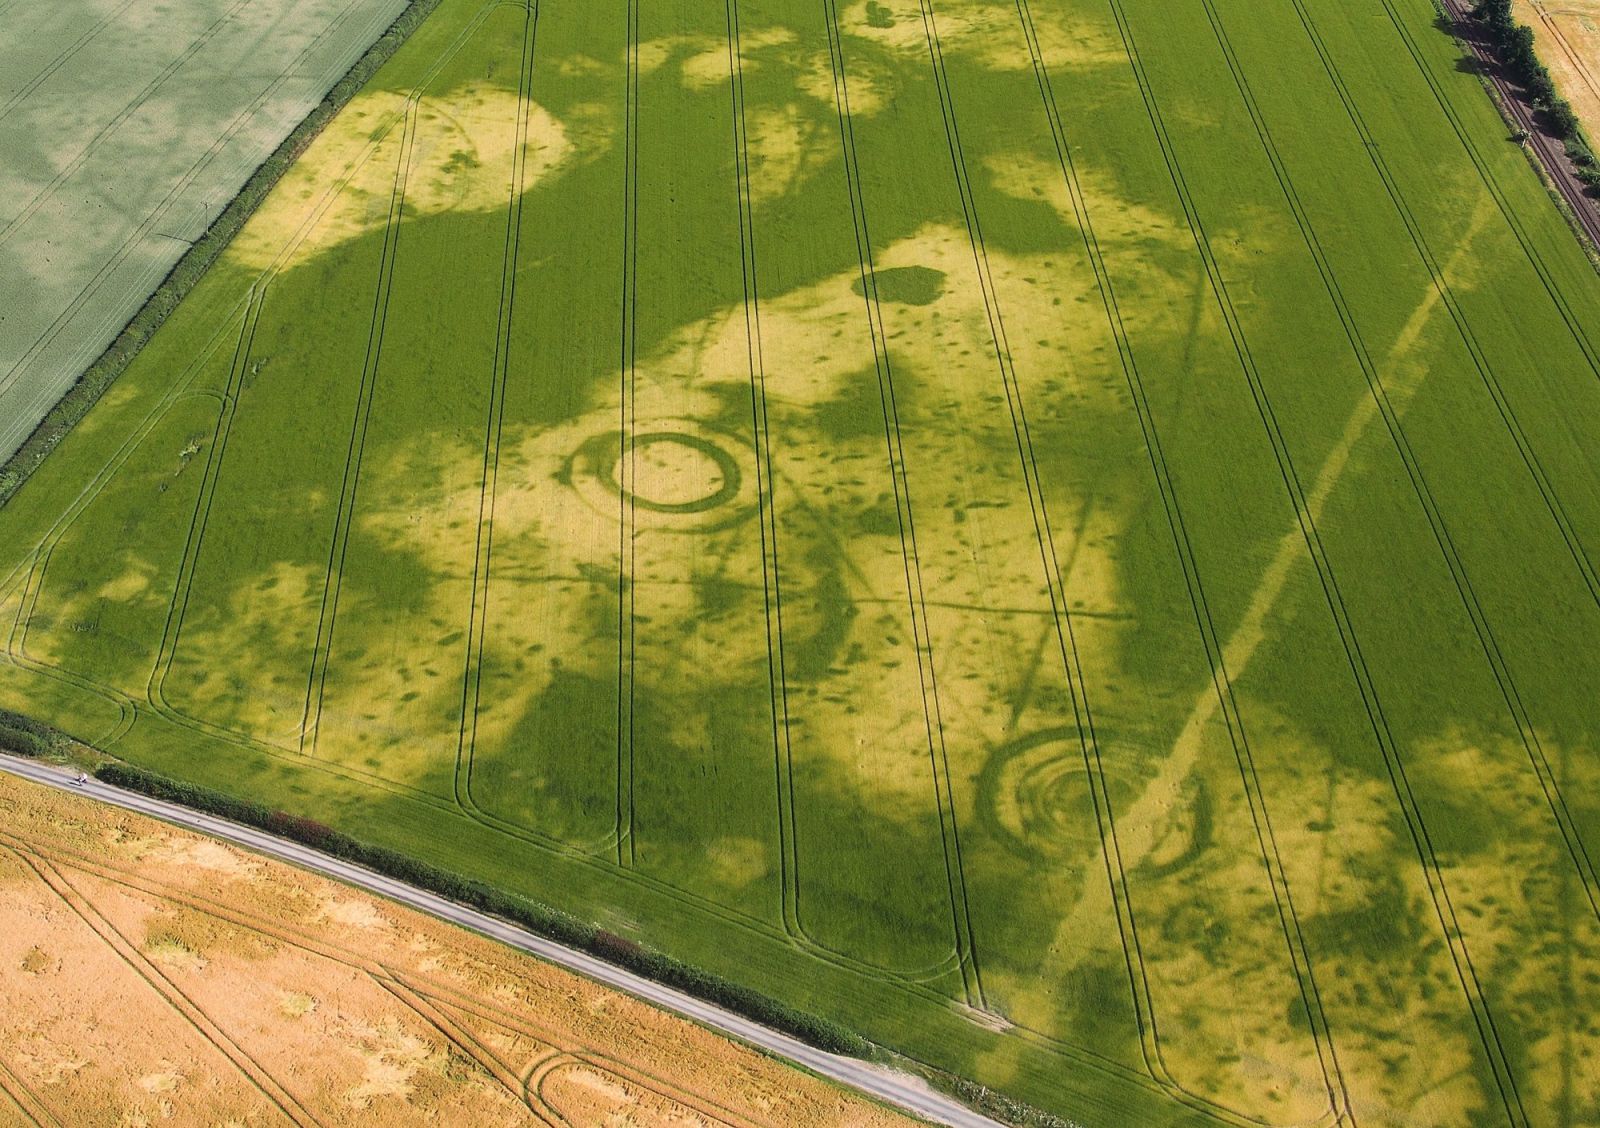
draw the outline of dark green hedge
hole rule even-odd
[[[321,823],[121,763],[107,763],[95,772],[103,782],[269,831],[522,926],[531,931],[726,1008],[826,1051],[860,1057],[870,1056],[872,1047],[865,1039],[828,1020],[794,1010],[771,997],[702,970],[539,903],[517,897],[386,848],[363,843]]]
[[[18,755],[37,758],[53,754],[62,740],[52,729],[21,715],[0,708],[0,751]]]
[[[0,468],[0,507],[10,499],[44,459],[123,372],[176,307],[204,275],[285,172],[340,109],[353,97],[435,8],[441,0],[413,0],[254,173],[198,241],[192,245],[110,345],[53,408],[19,449]]]
[[[30,757],[41,757],[47,755],[50,749],[46,741],[30,731],[0,721],[0,751]]]
[[[1589,151],[1583,140],[1579,119],[1568,101],[1560,96],[1546,67],[1537,56],[1533,30],[1517,22],[1509,0],[1480,0],[1472,14],[1481,22],[1502,63],[1513,80],[1523,87],[1532,103],[1541,111],[1554,134],[1569,143],[1569,148],[1575,143],[1585,154]]]

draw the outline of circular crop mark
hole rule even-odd
[[[678,533],[711,532],[742,522],[757,510],[752,485],[755,479],[749,442],[691,419],[661,418],[650,420],[651,428],[628,436],[613,430],[590,435],[569,457],[555,477],[578,493],[585,505],[595,512],[629,524],[634,528]]]
[[[643,509],[666,514],[701,513],[732,502],[738,495],[742,476],[738,464],[728,452],[702,437],[681,432],[660,431],[637,435],[627,442],[616,460],[601,474],[603,483]],[[623,486],[625,460],[631,462],[631,489]]]
[[[1092,789],[1075,728],[1045,730],[1020,739],[995,751],[980,777],[980,787],[986,797],[986,815],[1017,852],[1027,857],[1075,855],[1101,850],[1101,842]],[[1115,780],[1108,784],[1113,793],[1121,789]]]

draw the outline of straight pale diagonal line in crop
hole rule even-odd
[[[1194,767],[1201,745],[1201,735],[1220,707],[1214,690],[1209,684],[1199,694],[1162,768],[1127,812],[1119,817],[1119,825],[1128,829],[1120,838],[1125,861],[1129,869],[1155,847],[1163,825],[1161,814],[1175,805],[1181,786]],[[1268,638],[1265,619],[1279,601],[1296,564],[1304,558],[1305,548],[1299,520],[1286,529],[1239,623],[1223,647],[1223,664],[1231,680],[1237,682]],[[1306,512],[1318,522],[1329,501],[1350,467],[1354,450],[1379,417],[1377,400],[1363,393],[1349,417],[1339,439],[1325,459],[1306,498]],[[1431,284],[1390,348],[1384,367],[1398,376],[1390,386],[1390,401],[1398,415],[1403,413],[1422,383],[1423,371],[1404,360],[1441,304],[1439,289]],[[1467,231],[1442,273],[1447,278],[1458,272],[1471,249],[1473,237],[1489,218],[1481,204]]]

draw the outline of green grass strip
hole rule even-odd
[[[99,766],[94,773],[101,782],[264,830],[511,922],[532,932],[722,1007],[826,1051],[856,1057],[874,1056],[869,1041],[833,1022],[794,1009],[766,995],[681,962],[669,956],[543,904],[515,896],[384,847],[364,843],[319,822],[119,762]]]
[[[0,469],[0,507],[4,506],[52,451],[127,368],[186,295],[194,288],[281,178],[329,122],[382,67],[439,4],[440,0],[413,0],[263,162],[203,234],[189,248],[103,353],[90,365]]]

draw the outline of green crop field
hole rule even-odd
[[[267,801],[567,909],[1083,1124],[1600,1124],[1600,618],[1600,281],[1427,0],[544,0],[536,6],[448,0],[315,143],[120,381],[0,513],[1,700],[153,769]]]

